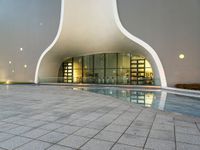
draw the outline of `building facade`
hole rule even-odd
[[[61,0],[57,1],[51,0],[32,0],[28,2],[24,0],[15,1],[11,0],[7,1],[0,1],[0,18],[1,22],[0,35],[0,81],[29,82],[41,83],[46,82],[84,83],[107,84],[153,85],[167,86],[173,86],[178,83],[196,83],[200,82],[200,64],[197,62],[200,55],[199,46],[200,32],[199,28],[200,24],[200,2],[195,0],[190,1],[184,0],[171,0],[167,1],[161,0],[108,0],[88,0],[84,1],[78,0]]]

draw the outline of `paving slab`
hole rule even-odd
[[[15,149],[18,150],[44,150],[51,146],[51,144],[49,143],[44,142],[40,141],[34,141],[36,140],[32,141],[31,142],[19,147],[20,148]]]
[[[109,150],[113,144],[112,142],[105,141],[101,140],[93,139],[91,140],[82,147],[81,146],[81,150]]]
[[[46,150],[74,150],[74,149],[67,147],[58,145],[54,145],[49,148]]]
[[[66,146],[74,148],[79,148],[89,140],[89,138],[79,136],[73,135],[71,135],[69,136],[58,143],[60,145]]]
[[[54,132],[51,132],[42,136],[39,138],[38,137],[39,140],[51,143],[56,143],[68,136],[67,134],[64,134],[56,132],[52,131]]]
[[[103,130],[101,132],[97,134],[94,138],[97,139],[103,140],[111,142],[116,142],[122,134],[123,133],[109,131]]]
[[[145,146],[145,148],[147,148],[155,150],[175,150],[175,142],[173,141],[162,140],[150,138],[149,137]]]
[[[129,145],[141,147],[143,147],[145,143],[146,139],[146,137],[138,136],[129,134],[125,134],[119,139],[118,143]]]
[[[3,148],[11,150],[25,144],[26,143],[30,142],[31,140],[32,139],[17,136],[15,137],[14,137],[5,141],[0,143],[0,147]]]
[[[96,135],[99,131],[100,130],[95,129],[85,128],[81,128],[81,129],[75,132],[74,135],[82,136],[90,138]]]
[[[142,146],[141,148],[137,147],[134,147],[129,145],[119,144],[115,144],[113,148],[110,150],[143,150]]]

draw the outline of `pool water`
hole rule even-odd
[[[170,93],[166,92],[168,91],[156,90],[149,90],[135,89],[131,89],[104,87],[81,87],[79,88],[75,88],[73,89],[79,90],[83,90],[100,94],[107,95],[117,98],[121,100],[126,101],[144,106],[145,107],[150,107],[154,109],[157,109],[170,112],[175,112],[193,116],[200,117],[200,98],[196,97],[192,97],[179,95]]]

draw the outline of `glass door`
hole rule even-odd
[[[62,73],[64,73],[63,77],[64,75],[64,83],[73,83],[73,59],[71,59],[67,60],[67,61],[63,63],[64,72]]]

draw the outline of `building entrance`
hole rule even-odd
[[[153,71],[151,66],[147,59],[141,56],[136,55],[129,53],[103,53],[105,54],[100,54],[92,55],[77,57],[70,58],[63,62],[61,66],[59,74],[59,79],[63,77],[63,80],[59,80],[60,82],[69,83],[82,83],[103,84],[122,84],[129,85],[127,84],[136,85],[152,85],[154,84],[154,80]]]

